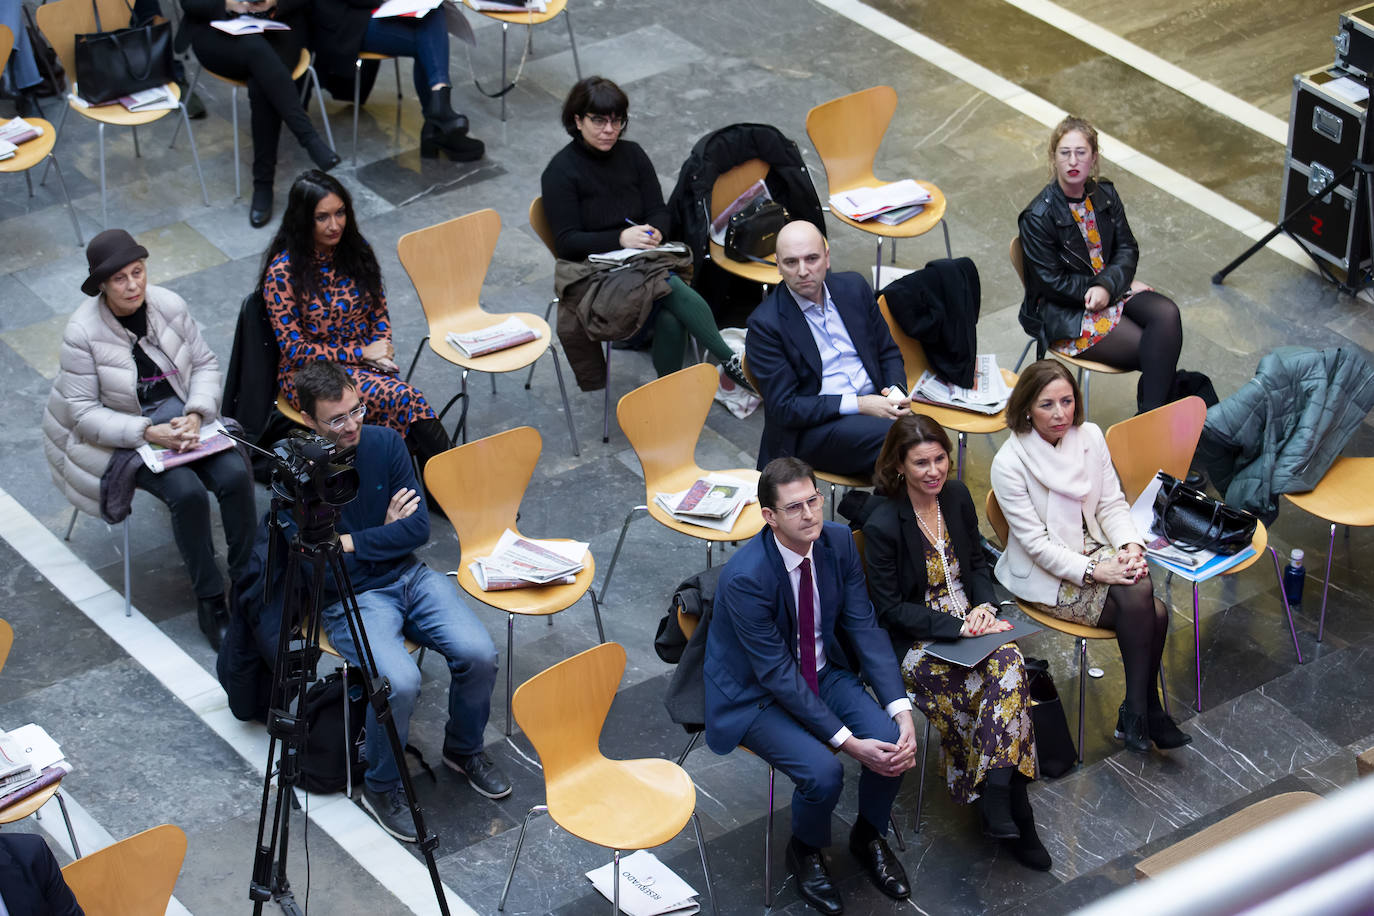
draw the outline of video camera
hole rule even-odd
[[[339,509],[355,498],[359,489],[359,475],[353,464],[356,452],[354,447],[340,448],[333,441],[309,431],[294,430],[290,436],[277,442],[273,448],[272,490],[290,509],[303,543],[314,545],[333,539]]]

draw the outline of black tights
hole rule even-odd
[[[1098,626],[1115,630],[1122,659],[1126,686],[1125,705],[1128,713],[1139,714],[1162,710],[1156,685],[1168,627],[1167,609],[1153,594],[1152,582],[1148,576],[1132,585],[1113,585],[1109,587],[1105,604]]]
[[[1143,412],[1167,403],[1176,371],[1182,343],[1181,317],[1177,306],[1172,300],[1154,291],[1144,291],[1127,298],[1120,323],[1106,337],[1082,353],[1084,357],[1123,369],[1141,371],[1139,408]]]

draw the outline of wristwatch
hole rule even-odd
[[[1096,558],[1089,561],[1083,577],[1083,581],[1085,585],[1091,585],[1095,584],[1094,574],[1097,563]]]

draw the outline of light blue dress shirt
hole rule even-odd
[[[822,285],[823,301],[819,303],[812,302],[788,289],[806,321],[821,358],[822,381],[819,393],[823,395],[840,395],[840,415],[858,414],[857,396],[877,393],[878,390],[866,371],[827,287]]]

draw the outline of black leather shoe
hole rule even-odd
[[[786,848],[786,865],[796,877],[799,895],[806,903],[827,916],[838,916],[844,912],[841,895],[828,874],[823,855],[820,851],[802,856],[797,855],[793,845],[789,843]]]
[[[849,847],[852,855],[863,865],[873,883],[888,897],[900,901],[908,899],[910,895],[910,886],[905,872],[901,864],[884,839],[880,837],[861,845],[857,843],[855,837],[851,834]]]
[[[989,837],[999,839],[1017,839],[1020,833],[1012,817],[1010,805],[1011,790],[1009,785],[989,785],[984,783],[979,801],[979,808],[984,834]]]
[[[1161,709],[1147,714],[1147,732],[1149,737],[1160,750],[1169,750],[1183,747],[1193,741],[1193,736],[1181,730],[1172,718]]]
[[[260,228],[266,225],[272,217],[273,191],[272,187],[255,186],[252,194],[249,217],[251,227]]]
[[[198,625],[214,650],[219,651],[222,639],[229,622],[228,609],[223,594],[198,600]]]
[[[1147,754],[1151,751],[1151,740],[1147,730],[1146,716],[1142,714],[1133,714],[1126,712],[1124,704],[1120,707],[1116,728],[1113,735],[1117,738],[1124,741],[1126,749],[1136,753]]]
[[[326,173],[339,164],[341,160],[340,156],[329,145],[324,139],[316,135],[304,144],[307,153],[318,168]]]

